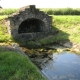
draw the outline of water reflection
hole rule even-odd
[[[62,52],[58,54],[54,53],[56,54],[53,54],[53,59],[48,62],[44,64],[46,66],[42,66],[42,70],[43,74],[45,74],[49,79],[50,80],[80,80],[80,57],[79,53],[78,55],[74,53],[68,52]]]

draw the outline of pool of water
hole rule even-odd
[[[51,60],[44,64],[44,66],[42,66],[42,73],[46,76],[47,76],[49,80],[80,80],[80,55],[78,54],[77,54],[70,52],[67,51],[59,53],[54,53],[53,56],[52,60]]]

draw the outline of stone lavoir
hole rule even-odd
[[[8,16],[9,17],[5,19],[5,21],[6,19],[5,24],[8,30],[8,33],[12,35],[13,37],[13,38],[17,39],[26,40],[33,40],[38,38],[42,38],[50,34],[52,30],[52,17],[46,14],[42,11],[38,10],[40,9],[35,8],[35,5],[30,5],[20,8],[20,10]]]

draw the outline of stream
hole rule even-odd
[[[44,75],[48,77],[49,80],[80,80],[80,54],[77,54],[72,52],[66,51],[64,51],[59,53],[55,53],[51,56],[53,56],[52,59],[53,60],[50,60],[40,67],[42,67],[42,70],[41,70]]]
[[[48,79],[49,80],[80,80],[80,53],[71,52],[70,50],[64,47],[57,45],[52,46],[54,45],[50,46],[48,48],[48,46],[44,48],[35,49],[27,50],[23,49],[25,50],[25,53],[30,53],[28,54],[27,54],[31,60],[40,70]]]

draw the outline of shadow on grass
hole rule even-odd
[[[29,48],[34,48],[43,46],[47,45],[51,44],[49,45],[59,44],[66,47],[72,47],[72,44],[69,39],[69,34],[65,32],[60,30],[55,26],[53,24],[52,29],[52,31],[50,35],[46,36],[45,37],[41,39],[27,40],[19,40],[21,41],[17,40],[16,39],[17,43],[19,43],[20,46],[23,46]],[[14,40],[15,40],[15,39],[14,38]]]
[[[57,43],[63,46],[68,47],[72,47],[72,42],[70,42],[69,37],[70,35],[67,33],[63,31],[58,29],[58,28],[53,25],[52,28],[53,40],[54,44]]]

